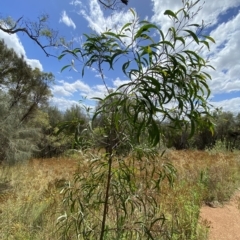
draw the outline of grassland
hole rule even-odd
[[[63,196],[61,189],[72,182],[74,173],[80,174],[87,171],[89,167],[88,154],[73,155],[75,156],[49,159],[34,159],[29,162],[9,167],[1,166],[0,171],[0,239],[28,240],[32,239],[37,240],[53,240],[62,239],[61,231],[58,229],[57,220],[59,216],[63,215],[66,210],[62,204]],[[166,152],[164,160],[172,163],[177,170],[177,176],[172,187],[164,181],[159,190],[161,194],[159,199],[161,208],[160,210],[166,218],[164,226],[161,230],[167,232],[170,239],[191,239],[202,240],[207,239],[208,223],[199,220],[199,212],[202,205],[216,202],[223,203],[228,200],[233,193],[240,185],[240,157],[239,152],[230,153],[195,151],[170,151]],[[114,214],[110,211],[108,215],[108,219],[114,219]],[[139,175],[137,181],[141,182],[144,179]],[[130,156],[123,161],[131,161]],[[78,239],[74,236],[67,239]]]

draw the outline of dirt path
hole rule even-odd
[[[229,202],[225,205],[214,208],[213,207],[205,206],[201,209],[201,218],[207,220],[210,224],[210,229],[209,240],[240,240],[240,189],[239,189]]]

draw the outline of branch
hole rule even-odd
[[[9,27],[9,25],[7,22],[3,22],[3,24],[0,23],[0,30],[11,35],[11,34],[15,34],[21,32],[25,34],[36,43],[43,50],[47,57],[51,56],[54,57],[58,57],[47,52],[46,48],[50,47],[63,46],[63,44],[61,44],[57,43],[57,37],[58,33],[49,28],[46,24],[46,20],[48,19],[48,15],[43,15],[39,20],[38,22],[29,22],[23,21],[23,17],[21,17],[15,22],[13,26]],[[45,45],[42,44],[40,40],[41,37],[45,37],[48,40],[49,44]],[[23,27],[20,25],[24,25]]]
[[[114,6],[118,3],[120,2],[118,0],[108,1],[108,4],[106,3],[102,0],[98,0],[104,7],[114,10]],[[128,4],[128,0],[120,0],[123,4],[127,5]]]

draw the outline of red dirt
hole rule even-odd
[[[240,240],[240,191],[239,189],[236,193],[228,203],[222,206],[221,206],[214,208],[207,206],[202,207],[201,212],[201,219],[203,220],[207,220],[207,222],[209,222],[210,227],[209,240]]]

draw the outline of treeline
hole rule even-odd
[[[200,150],[210,149],[214,147],[217,143],[221,143],[222,148],[223,146],[227,150],[232,151],[235,149],[240,149],[240,112],[236,116],[231,112],[225,112],[221,110],[215,110],[212,115],[212,121],[214,122],[214,126],[213,132],[206,127],[204,123],[205,120],[203,116],[202,126],[197,126],[197,130],[193,136],[189,139],[190,131],[190,126],[188,129],[176,132],[175,130],[171,128],[171,123],[166,124],[165,129],[165,136],[163,140],[167,147],[173,147],[178,150],[194,148]]]
[[[50,86],[54,80],[53,74],[41,72],[39,69],[32,69],[25,61],[23,57],[19,57],[12,49],[8,49],[2,40],[0,43],[0,147],[0,162],[13,163],[35,157],[47,158],[60,155],[69,149],[84,149],[88,147],[92,147],[105,148],[107,152],[110,145],[119,154],[126,154],[132,149],[128,146],[139,144],[136,136],[140,136],[126,120],[123,115],[119,112],[119,124],[113,128],[109,117],[113,111],[117,112],[119,108],[112,109],[114,105],[111,101],[108,115],[108,104],[105,104],[105,110],[98,114],[94,121],[89,124],[90,118],[86,112],[78,105],[72,106],[63,113],[57,108],[49,105],[48,101],[51,96]],[[204,123],[204,117],[203,117],[201,126],[197,126],[197,130],[193,137],[189,138],[191,128],[178,130],[171,126],[171,121],[166,121],[158,125],[162,130],[161,143],[168,147],[173,147],[177,149],[197,148],[201,150],[213,147],[219,141],[225,144],[226,148],[230,150],[234,148],[240,149],[240,113],[236,116],[229,112],[217,111],[213,113],[213,120],[215,123],[215,128],[214,132],[209,130]],[[100,102],[96,108],[96,112],[101,106]]]

